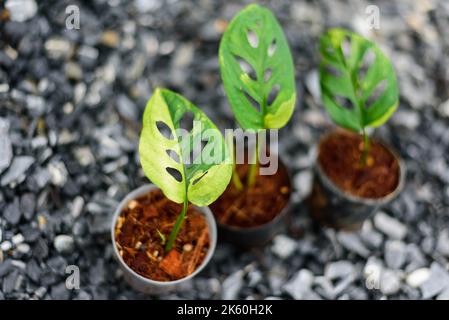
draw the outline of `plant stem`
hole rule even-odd
[[[232,150],[233,154],[233,167],[232,180],[237,190],[239,191],[243,190],[243,185],[239,176],[238,171],[237,173],[236,159],[234,147],[234,145],[230,146],[234,149]]]
[[[238,191],[244,190],[243,189],[243,185],[236,169],[235,163],[233,167],[232,182],[233,180],[234,185]]]
[[[250,188],[254,185],[256,179],[256,175],[258,166],[259,158],[259,147],[257,139],[256,140],[256,145],[254,149],[253,159],[255,159],[254,163],[251,163],[250,166],[247,178],[247,187]]]
[[[370,144],[369,137],[366,132],[365,128],[363,128],[362,131],[363,141],[364,141],[362,154],[361,157],[361,165],[363,169],[367,164],[367,161],[369,156],[370,148]]]
[[[256,175],[258,167],[259,161],[259,149],[258,136],[256,133],[256,145],[254,149],[253,159],[255,159],[254,163],[251,163],[247,178],[247,188],[251,188],[254,184],[256,179]],[[267,96],[263,95],[263,100],[261,106],[261,110],[263,118],[263,125],[265,129],[265,115],[267,111]]]
[[[169,236],[169,239],[165,247],[165,252],[167,252],[171,250],[173,246],[175,240],[179,232],[185,217],[187,211],[188,205],[188,201],[186,196],[183,203],[183,207],[181,213],[178,217],[172,230]]]

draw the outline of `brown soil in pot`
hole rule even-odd
[[[394,191],[398,185],[400,173],[399,164],[395,156],[384,146],[371,138],[370,143],[370,151],[368,159],[368,165],[361,167],[361,158],[363,147],[363,142],[361,136],[345,131],[338,131],[327,136],[320,144],[319,149],[318,160],[324,172],[330,179],[334,183],[344,191],[358,197],[367,198],[380,198],[386,196]]]
[[[120,254],[127,265],[137,273],[147,278],[158,281],[172,281],[183,278],[194,272],[200,266],[208,252],[210,245],[210,240],[208,226],[206,219],[197,209],[189,205],[185,219],[172,250],[165,254],[161,238],[158,231],[162,233],[168,242],[169,235],[178,216],[182,210],[182,206],[167,199],[160,190],[156,189],[145,195],[129,202],[118,217],[115,229],[115,241]]]
[[[277,172],[273,175],[259,175],[259,170],[253,187],[249,189],[245,188],[241,191],[237,190],[232,180],[225,191],[216,202],[210,205],[212,211],[219,222],[226,225],[247,228],[259,226],[269,222],[277,216],[288,203],[291,191],[290,188],[290,182],[286,168],[279,161],[279,166]],[[246,182],[249,164],[241,164],[236,166],[239,175],[243,184]]]

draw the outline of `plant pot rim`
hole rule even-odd
[[[284,160],[283,162],[282,156],[278,154],[279,163],[285,168],[287,175],[288,183],[290,188],[290,192],[287,203],[281,211],[271,220],[263,224],[251,227],[240,227],[226,224],[219,222],[221,221],[216,220],[217,225],[221,228],[225,228],[234,232],[240,232],[242,233],[262,230],[268,226],[276,223],[284,218],[292,207],[292,185],[291,170],[286,166]]]
[[[394,190],[385,196],[378,198],[367,198],[356,196],[344,191],[333,182],[327,175],[322,168],[318,159],[319,153],[319,147],[324,140],[331,135],[337,132],[347,132],[339,129],[335,129],[323,135],[317,145],[315,169],[322,182],[333,192],[351,202],[367,205],[381,205],[389,202],[397,196],[402,190],[405,184],[406,172],[406,167],[405,163],[401,158],[396,150],[382,141],[376,138],[370,138],[381,145],[389,151],[397,161],[399,166],[399,171],[398,184]]]
[[[193,206],[205,216],[209,228],[210,246],[208,252],[201,265],[191,274],[183,278],[172,281],[158,281],[147,278],[139,274],[129,267],[123,259],[118,250],[115,239],[115,228],[117,219],[121,213],[122,209],[127,205],[129,201],[133,200],[140,196],[159,188],[155,185],[150,183],[141,186],[128,193],[126,197],[121,201],[114,213],[111,225],[111,239],[114,253],[121,267],[123,267],[130,274],[146,284],[151,286],[168,287],[179,284],[191,279],[201,272],[211,259],[215,251],[217,240],[217,234],[215,220],[212,213],[208,207],[203,207]]]

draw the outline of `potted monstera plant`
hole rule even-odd
[[[331,132],[323,137],[318,146],[318,153],[313,190],[310,199],[311,212],[315,218],[326,225],[340,229],[354,230],[359,228],[365,219],[371,216],[378,207],[392,200],[401,190],[404,183],[405,169],[403,162],[391,148],[379,140],[369,137],[367,129],[377,127],[385,123],[397,108],[399,102],[397,81],[392,64],[376,44],[352,32],[337,28],[326,32],[320,39],[320,51],[322,59],[320,65],[320,83],[323,103],[331,118],[341,129]]]
[[[190,279],[203,269],[213,255],[216,243],[216,226],[212,214],[207,206],[218,198],[230,181],[232,173],[232,163],[221,133],[202,111],[180,95],[165,89],[156,89],[145,109],[139,147],[140,159],[144,173],[154,184],[144,185],[130,193],[119,205],[114,215],[111,231],[114,251],[126,278],[132,286],[143,292],[149,293],[175,289],[182,283]],[[182,131],[184,125],[191,128]]]
[[[278,129],[284,127],[294,111],[296,96],[293,61],[286,38],[280,25],[270,10],[255,4],[251,4],[242,10],[232,19],[221,40],[219,51],[219,58],[221,75],[228,100],[237,121],[242,129],[257,134],[254,144],[246,146],[249,150],[249,156],[240,161],[237,146],[230,149],[235,150],[232,182],[221,196],[211,206],[219,227],[219,233],[223,238],[237,243],[241,246],[249,246],[265,244],[278,231],[288,211],[291,192],[291,184],[287,168],[280,159],[274,171],[263,173],[268,164],[261,160],[270,155],[271,159],[278,160],[278,156],[272,148],[265,148],[267,137],[265,133],[266,129]],[[236,141],[238,145],[243,141]]]

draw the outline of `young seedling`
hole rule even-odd
[[[293,113],[296,97],[293,61],[287,41],[280,24],[270,10],[255,4],[251,4],[241,11],[233,18],[224,34],[220,44],[219,53],[220,68],[226,94],[234,114],[238,122],[243,129],[257,131],[264,129],[277,129],[285,126]],[[258,165],[259,148],[256,142],[255,153],[255,160],[251,164],[247,180],[247,187],[251,187],[254,183]],[[234,168],[233,179],[236,188],[242,190],[243,186]]]
[[[161,245],[165,245],[166,241],[166,238],[164,234],[158,229],[156,229],[157,233],[161,240]]]
[[[139,149],[141,164],[145,174],[153,183],[159,187],[167,198],[177,203],[183,203],[182,210],[176,221],[165,245],[166,253],[171,250],[185,218],[189,202],[199,206],[207,206],[218,198],[225,189],[229,182],[232,174],[232,164],[222,135],[210,119],[200,110],[182,96],[165,89],[156,89],[146,107],[143,118],[143,128],[141,133]],[[188,114],[193,115],[193,128],[185,135],[178,135],[182,120]],[[161,241],[165,242],[165,235],[160,234]],[[188,164],[192,157],[192,153],[194,159]],[[201,148],[202,142],[206,145]]]
[[[323,103],[333,121],[339,126],[361,134],[363,138],[363,150],[361,158],[361,166],[363,167],[371,165],[369,136],[365,130],[369,127],[373,128],[381,125],[387,121],[397,108],[399,100],[397,82],[394,70],[390,62],[377,45],[359,35],[346,30],[336,28],[326,32],[320,39],[320,51],[322,58],[320,66],[320,81]]]

